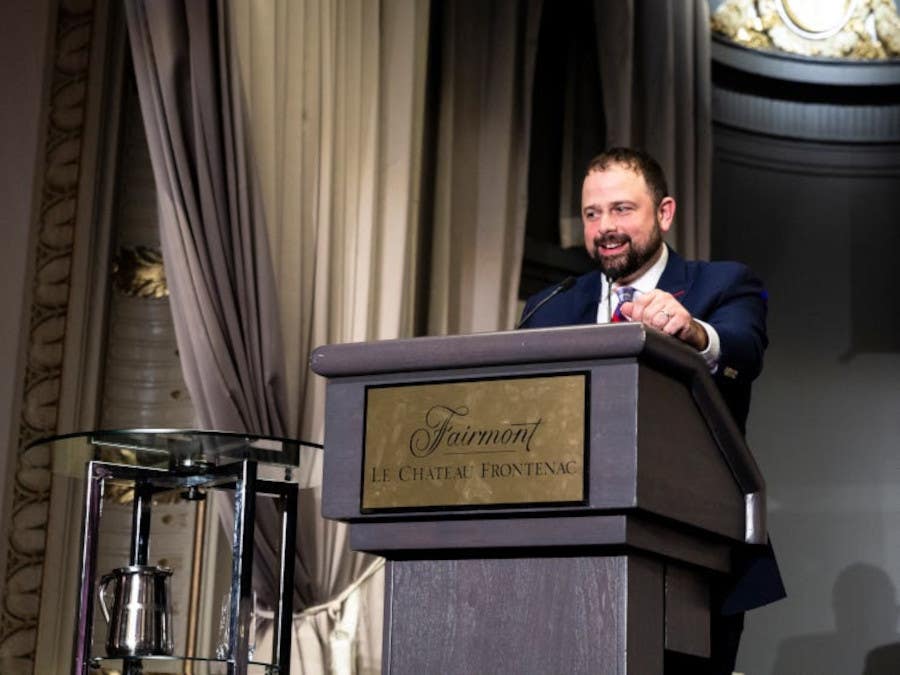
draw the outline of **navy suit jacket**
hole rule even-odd
[[[718,367],[713,377],[739,428],[744,432],[749,408],[752,381],[761,373],[764,352],[768,343],[766,332],[767,295],[761,282],[745,265],[733,262],[687,261],[670,248],[668,261],[656,287],[672,294],[693,316],[712,325],[719,335],[721,351]],[[738,548],[735,554],[733,584],[727,589],[721,610],[722,614],[734,614],[784,598],[785,592],[771,546],[747,546]],[[578,278],[570,290],[560,293],[537,311],[522,327],[533,328],[596,323],[601,292],[601,273],[596,269]],[[555,286],[539,292],[527,300],[523,316],[552,291]]]
[[[694,317],[708,323],[716,329],[720,339],[721,355],[714,379],[740,429],[744,432],[749,408],[751,383],[761,372],[764,352],[768,343],[766,332],[766,295],[762,284],[745,265],[733,262],[688,261],[669,248],[669,258],[657,287],[672,294]],[[601,287],[601,272],[595,270],[578,278],[573,288],[558,295],[537,311],[523,327],[532,328],[596,323]],[[523,316],[552,290],[551,286],[528,299]]]

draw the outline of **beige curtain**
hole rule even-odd
[[[678,205],[675,224],[666,237],[684,255],[691,258],[708,258],[710,250],[709,214],[711,150],[711,93],[709,11],[707,0],[624,0],[613,2],[594,0],[600,66],[609,145],[632,145],[644,148],[657,158],[665,170]]]
[[[271,299],[275,293],[265,229],[257,226],[263,219],[242,121],[240,96],[233,85],[234,51],[222,14],[222,1],[187,3],[128,0],[125,7],[135,74],[157,191],[160,234],[176,334],[184,374],[199,421],[205,428],[282,435],[284,428],[281,337]]]
[[[418,232],[417,214],[429,3],[418,0],[275,0],[264,3],[234,0],[235,28],[274,261],[288,361],[288,427],[311,439],[322,437],[320,381],[307,376],[307,358],[313,347],[326,343],[396,337],[412,333]]]
[[[512,328],[518,315],[517,299],[525,226],[532,83],[541,5],[539,0],[524,2],[505,0],[462,0],[439,4],[443,29],[442,65],[432,244],[428,332],[432,334],[453,334]]]
[[[325,386],[306,367],[311,349],[322,344],[412,335],[417,250],[419,246],[418,201],[429,3],[413,0],[233,0],[233,21],[273,257],[286,350],[287,424],[290,434],[321,442]],[[296,616],[292,672],[375,672],[380,669],[383,580],[378,559],[348,552],[346,527],[319,518],[320,493],[316,489],[301,496],[300,556],[306,589],[306,610]]]
[[[419,0],[279,0],[268,3],[234,0],[233,20],[272,249],[287,354],[288,428],[307,440],[321,440],[325,390],[306,368],[310,351],[319,344],[409,336],[413,333],[421,232],[419,204],[430,3]],[[431,255],[429,333],[467,332],[512,326],[516,311],[516,296],[524,230],[531,82],[540,2],[494,1],[442,3],[442,76]],[[377,560],[348,552],[345,527],[318,519],[318,492],[308,492],[302,499],[300,540],[311,605],[295,619],[296,672],[367,672],[380,668],[382,578]]]

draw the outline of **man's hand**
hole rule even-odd
[[[694,320],[689,312],[671,294],[659,289],[654,289],[635,298],[633,302],[623,303],[621,310],[623,315],[630,320],[639,322],[673,336],[692,346],[698,351],[703,351],[708,346],[708,335],[701,325]]]

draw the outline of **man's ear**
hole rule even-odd
[[[662,199],[657,209],[657,218],[659,222],[660,228],[663,232],[667,232],[670,228],[674,219],[676,210],[676,203],[674,198],[666,196]]]

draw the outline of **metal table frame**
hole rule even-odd
[[[147,565],[152,498],[155,494],[181,488],[234,489],[234,529],[232,541],[232,574],[229,611],[228,649],[224,659],[229,675],[239,675],[247,672],[249,658],[248,627],[251,616],[251,583],[253,562],[255,519],[255,499],[259,494],[277,497],[281,518],[281,541],[278,603],[275,614],[275,637],[271,662],[276,667],[278,675],[289,675],[298,493],[297,483],[258,479],[258,460],[244,459],[240,461],[188,472],[95,461],[87,463],[81,546],[81,563],[74,644],[73,675],[87,675],[90,669],[98,534],[105,482],[109,480],[129,480],[134,482],[130,560],[130,565]],[[124,659],[125,673],[141,673],[140,658]]]

